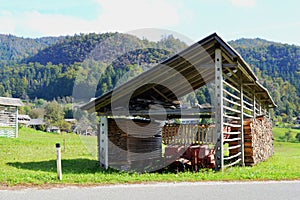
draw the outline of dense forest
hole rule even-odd
[[[10,65],[28,57],[32,56],[36,54],[41,50],[54,44],[64,39],[64,37],[44,37],[36,39],[26,38],[17,37],[12,35],[8,35],[0,34],[0,67],[6,65]]]
[[[92,33],[90,34],[80,34],[72,36],[50,37],[35,39],[22,38],[9,35],[0,35],[0,96],[18,97],[30,101],[41,99],[49,100],[58,99],[70,99],[74,88],[79,91],[76,95],[80,98],[88,98],[100,95],[110,90],[115,86],[148,69],[186,47],[186,44],[170,35],[157,42],[153,42],[130,35],[117,33],[98,34]],[[300,46],[277,43],[259,39],[240,39],[229,42],[242,56],[250,65],[264,86],[268,88],[274,100],[279,107],[274,110],[278,120],[290,120],[294,116],[300,115],[300,56]],[[200,102],[206,95],[197,91],[197,98]]]
[[[252,68],[262,84],[270,91],[271,95],[278,106],[275,110],[275,115],[281,116],[291,121],[291,117],[300,115],[300,56],[300,46],[277,43],[259,39],[240,39],[235,41],[231,41],[230,43],[242,56]]]

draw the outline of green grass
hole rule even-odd
[[[293,140],[297,140],[295,138],[298,132],[299,133],[300,133],[300,129],[285,128],[279,127],[273,127],[273,133],[275,140],[278,140],[276,141],[280,140],[279,138],[285,135],[285,133],[289,131],[289,130],[291,131],[291,135]]]
[[[275,142],[275,153],[273,157],[262,163],[254,167],[235,167],[227,169],[223,173],[210,170],[204,170],[198,173],[189,172],[181,173],[146,173],[144,174],[120,172],[113,170],[106,171],[100,168],[97,163],[95,138],[89,137],[80,137],[74,134],[59,134],[39,132],[28,128],[22,128],[19,134],[19,138],[0,138],[0,185],[7,185],[11,186],[16,185],[65,184],[105,184],[128,183],[153,182],[168,181],[176,182],[185,181],[201,181],[216,180],[220,181],[237,180],[289,180],[300,179],[300,143]],[[61,142],[62,150],[62,159],[63,181],[58,181],[56,173],[56,151],[55,144]],[[66,149],[64,152],[64,142]]]

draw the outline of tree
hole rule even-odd
[[[31,110],[29,114],[29,115],[32,119],[43,118],[44,116],[45,110],[42,108],[35,108]]]
[[[29,115],[27,114],[31,113],[31,107],[27,105],[25,106],[23,106],[19,107],[19,114],[24,114]]]
[[[290,141],[290,140],[292,137],[292,131],[291,130],[287,130],[289,131],[285,133],[285,135],[286,141]]]
[[[46,105],[45,110],[45,121],[48,126],[52,125],[53,126],[57,126],[61,127],[61,121],[65,120],[64,119],[64,113],[61,106],[54,100]]]

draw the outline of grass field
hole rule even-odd
[[[276,141],[280,141],[284,139],[279,139],[282,138],[285,134],[286,132],[290,131],[291,135],[291,141],[297,141],[296,136],[299,132],[300,134],[300,129],[285,128],[279,127],[273,127],[273,134],[275,138]]]
[[[91,137],[80,137],[74,134],[59,134],[39,132],[28,128],[22,128],[19,134],[19,138],[0,138],[0,185],[22,185],[61,184],[105,184],[128,183],[167,181],[177,182],[184,181],[200,181],[217,180],[221,181],[236,180],[289,180],[300,179],[300,143],[275,142],[275,153],[273,157],[255,167],[235,167],[226,169],[224,173],[210,170],[205,170],[198,173],[187,172],[181,173],[146,173],[144,174],[120,172],[112,170],[106,171],[102,170],[97,164],[95,139]],[[63,181],[58,181],[56,173],[56,151],[55,144],[61,142],[62,150],[62,159]],[[283,132],[277,134],[284,134],[284,129]]]

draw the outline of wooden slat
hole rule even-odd
[[[234,145],[236,146],[231,146],[223,149],[226,150],[237,149],[241,147],[241,145]]]
[[[222,115],[226,118],[240,120],[241,118],[240,117],[230,116],[226,114]]]
[[[251,111],[249,112],[253,112],[253,110],[249,108],[244,106],[243,108],[246,110]]]
[[[237,96],[231,93],[224,89],[223,92],[228,95],[236,99],[236,100],[240,100],[240,97]]]
[[[240,159],[239,159],[234,162],[224,166],[226,168],[237,164],[242,160]]]
[[[224,139],[224,142],[229,142],[236,141],[240,141],[242,139],[240,138],[233,138],[229,139]]]
[[[250,107],[254,107],[252,106],[254,105],[246,101],[243,101],[243,103]]]
[[[242,133],[238,131],[234,132],[223,132],[224,134],[233,135],[237,135]]]
[[[239,124],[232,124],[228,123],[224,123],[223,122],[224,126],[234,127],[232,128],[238,128],[242,126]]]
[[[224,109],[232,111],[236,113],[241,113],[241,111],[231,108],[227,106],[223,106]]]
[[[228,157],[224,157],[224,160],[229,160],[237,157],[241,155],[241,152],[238,152],[238,153],[232,156]]]
[[[240,106],[242,105],[238,103],[230,100],[225,97],[223,97],[223,100],[230,103],[234,105]]]
[[[241,92],[235,87],[229,83],[225,81],[223,81],[224,85],[225,85],[239,93]]]
[[[253,118],[253,116],[248,114],[244,113],[244,117],[245,116],[249,118]]]
[[[253,101],[253,98],[248,96],[247,95],[246,93],[245,95],[245,91],[243,96],[244,98],[250,100],[248,101]]]

